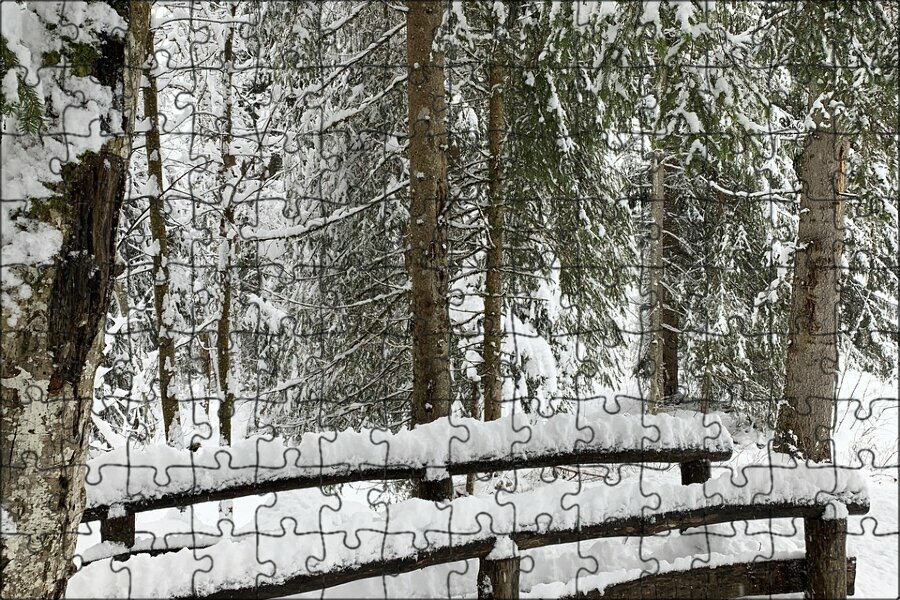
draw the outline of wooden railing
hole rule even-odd
[[[727,522],[783,518],[804,518],[807,527],[806,559],[744,563],[649,575],[634,583],[623,582],[579,597],[734,597],[750,594],[806,592],[812,598],[840,598],[852,591],[856,564],[846,558],[846,517],[833,514],[832,498],[826,494],[821,499],[808,497],[802,501],[770,502],[764,495],[759,501],[710,503],[694,508],[605,519],[595,523],[578,522],[569,527],[527,528],[511,531],[506,535],[485,535],[460,543],[430,543],[428,547],[395,557],[380,556],[337,568],[279,577],[277,582],[267,583],[260,577],[252,588],[217,588],[206,594],[193,591],[172,597],[226,598],[249,593],[258,598],[272,598],[326,588],[370,577],[410,572],[436,565],[470,559],[480,559],[479,583],[479,597],[517,598],[519,593],[519,555],[491,560],[489,556],[503,538],[509,538],[520,551],[548,546],[609,537],[641,536]],[[123,551],[115,558],[126,561],[132,554],[144,552],[156,553],[180,549],[176,547],[135,549],[134,515],[138,512],[332,484],[391,479],[413,479],[427,476],[426,468],[397,465],[365,465],[351,472],[311,474],[184,493],[160,494],[152,498],[139,498],[114,505],[93,505],[85,513],[85,521],[100,519],[103,540],[120,544]],[[728,459],[732,450],[719,447],[703,450],[703,440],[697,440],[697,447],[599,449],[560,451],[429,465],[455,475],[580,464],[642,463],[681,463],[683,483],[699,483],[709,478],[709,462]],[[869,506],[862,501],[844,503],[848,515],[865,514]]]

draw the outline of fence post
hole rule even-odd
[[[846,519],[825,519],[817,517],[805,519],[805,541],[808,570],[806,599],[820,600],[847,599]]]
[[[680,463],[681,479],[682,485],[687,485],[697,483],[704,483],[710,479],[711,475],[711,462],[708,460],[697,460],[689,462]]]
[[[494,559],[483,558],[479,560],[478,586],[478,600],[518,600],[519,596],[520,566],[520,559],[518,555],[510,558]]]
[[[120,517],[107,518],[101,519],[100,524],[101,541],[117,543],[122,544],[130,550],[135,544],[135,514],[131,513]],[[129,556],[128,552],[115,556],[114,559],[119,560],[124,560]]]

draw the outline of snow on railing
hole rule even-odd
[[[839,502],[851,514],[863,514],[868,508],[866,480],[859,472],[828,465],[805,464],[778,457],[772,463],[746,467],[736,474],[726,473],[701,485],[659,484],[648,491],[640,481],[613,486],[558,481],[525,493],[480,497],[471,496],[441,503],[414,499],[385,507],[383,511],[308,511],[290,516],[278,531],[224,540],[204,550],[185,550],[160,556],[133,555],[126,567],[115,567],[108,560],[91,563],[70,579],[68,592],[71,596],[112,597],[129,588],[132,597],[232,596],[237,592],[251,592],[260,597],[273,597],[302,592],[382,574],[406,572],[441,563],[487,556],[505,535],[521,550],[594,538],[652,534],[661,531],[723,522],[790,517],[820,521],[828,506]]]
[[[255,437],[236,442],[233,447],[202,446],[194,452],[158,445],[141,451],[126,446],[88,461],[86,521],[142,511],[271,492],[355,481],[415,478],[437,478],[449,475],[583,463],[678,462],[727,459],[732,453],[732,438],[716,416],[685,412],[676,414],[642,415],[610,415],[588,422],[584,416],[565,413],[539,420],[521,414],[490,422],[467,418],[451,417],[395,433],[380,429],[305,434],[297,445],[290,445],[280,438]]]

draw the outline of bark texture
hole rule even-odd
[[[666,295],[662,277],[663,271],[663,243],[665,224],[665,169],[662,155],[655,154],[651,168],[651,210],[652,234],[649,244],[648,262],[647,266],[649,285],[649,312],[648,326],[649,340],[647,363],[649,370],[649,387],[646,408],[649,413],[656,413],[665,394],[665,341],[663,333],[663,306]]]
[[[488,173],[488,204],[486,212],[489,239],[486,255],[485,293],[484,304],[484,340],[482,381],[484,401],[484,421],[498,420],[502,414],[502,371],[503,307],[504,291],[503,286],[504,234],[505,221],[503,191],[503,149],[506,125],[506,113],[503,93],[504,75],[503,66],[497,62],[495,53],[495,61],[489,67],[488,79],[491,92],[489,103],[488,128],[488,148],[489,152]]]
[[[831,460],[831,433],[837,381],[840,267],[843,248],[843,221],[844,163],[848,150],[847,140],[837,133],[821,130],[810,133],[795,166],[801,183],[800,216],[792,290],[792,301],[789,326],[789,343],[786,360],[784,401],[778,414],[776,449],[815,461]]]
[[[32,202],[30,218],[46,220],[62,232],[62,250],[51,264],[16,268],[17,274],[33,288],[31,301],[20,303],[21,315],[14,325],[4,310],[2,344],[2,470],[0,485],[5,529],[14,524],[16,533],[0,537],[0,594],[3,598],[63,597],[71,571],[77,531],[85,504],[84,467],[89,439],[94,372],[100,359],[103,330],[113,288],[116,233],[124,193],[136,101],[139,93],[141,69],[133,66],[144,64],[149,16],[149,2],[112,3],[130,26],[125,38],[103,38],[93,75],[102,83],[124,94],[118,98],[124,116],[122,126],[124,135],[111,138],[98,153],[89,153],[64,166],[58,196],[49,202]]]
[[[679,203],[675,197],[665,199],[665,190],[662,195],[664,199],[662,242],[662,269],[659,290],[662,295],[660,303],[661,311],[661,327],[663,383],[662,392],[663,398],[671,401],[677,398],[679,381],[678,347],[680,339],[679,320],[675,305],[675,298],[672,292],[677,275],[675,261],[681,251],[679,226],[678,225]]]
[[[412,396],[412,425],[424,424],[449,413],[450,395],[449,351],[448,254],[449,205],[446,154],[448,145],[443,54],[432,50],[436,33],[442,22],[444,5],[439,2],[409,0],[407,4],[407,45],[409,76],[408,84],[410,200],[410,214],[407,238],[406,263],[411,285],[413,391]],[[452,481],[448,478],[440,481],[420,482],[419,497],[434,499],[449,497],[452,493]]]
[[[152,267],[154,282],[154,303],[157,331],[159,389],[165,435],[168,443],[178,448],[182,445],[179,409],[179,404],[171,384],[175,362],[175,345],[171,333],[171,323],[168,315],[170,283],[169,266],[169,243],[163,192],[163,167],[160,135],[157,80],[154,73],[154,64],[150,64],[144,72],[148,84],[144,89],[144,115],[149,121],[150,126],[145,136],[149,175],[157,182],[149,200],[149,218],[152,238],[156,245],[156,252],[153,256]],[[155,54],[154,33],[148,33],[147,38],[147,54],[151,59]]]

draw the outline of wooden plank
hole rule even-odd
[[[141,512],[237,498],[247,496],[365,481],[420,479],[426,477],[426,469],[372,464],[352,472],[323,473],[223,487],[218,489],[202,489],[186,493],[164,494],[155,498],[137,499],[116,506],[116,512],[131,514]],[[731,450],[707,450],[699,448],[684,449],[664,449],[646,450],[638,449],[574,451],[566,453],[514,455],[492,459],[453,463],[446,466],[447,472],[453,476],[489,472],[539,468],[567,465],[664,463],[683,463],[703,460],[724,461],[731,457]],[[82,516],[82,522],[104,519],[112,508],[108,504],[87,507]]]
[[[609,586],[602,591],[597,590],[580,593],[565,598],[565,600],[628,600],[639,599],[706,600],[736,598],[746,596],[800,593],[807,591],[809,567],[807,559],[772,560],[707,567],[701,567],[685,571],[678,571],[648,575],[638,579]],[[851,595],[855,592],[856,558],[848,558],[846,562],[846,592]]]
[[[592,539],[631,536],[644,536],[665,531],[727,522],[779,518],[819,518],[825,510],[825,505],[805,505],[775,504],[771,505],[739,505],[697,508],[693,510],[611,520],[598,525],[573,529],[542,532],[523,532],[510,536],[520,550]],[[372,561],[323,573],[303,574],[278,583],[266,583],[261,576],[257,587],[223,589],[209,595],[184,597],[225,598],[248,595],[257,598],[274,598],[318,590],[371,577],[404,573],[436,565],[487,556],[494,548],[497,538],[491,537],[465,544],[420,551],[416,554],[395,559]],[[850,515],[866,514],[869,506],[860,504],[848,504],[847,508]]]

